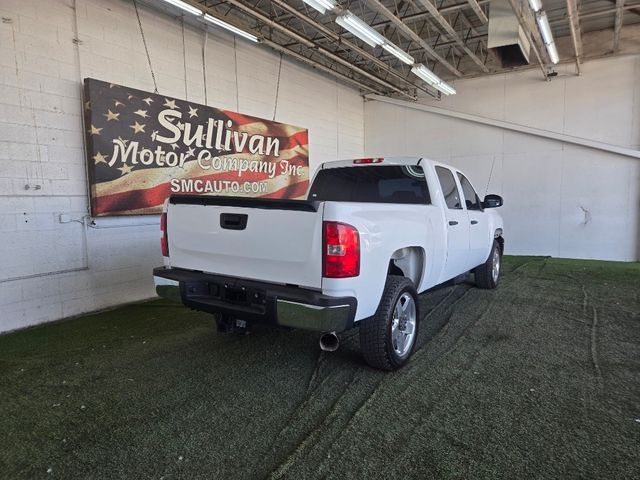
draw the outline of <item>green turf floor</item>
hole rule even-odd
[[[518,257],[505,259],[502,283],[496,291],[482,291],[464,283],[421,295],[422,322],[418,348],[410,363],[396,374],[370,370],[360,358],[356,332],[344,333],[340,351],[330,354],[319,352],[316,333],[259,329],[245,338],[215,334],[212,318],[159,300],[0,336],[0,479],[110,479],[373,478],[416,479],[640,478],[640,265]]]

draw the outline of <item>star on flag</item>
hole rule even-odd
[[[97,152],[97,154],[92,157],[94,159],[95,163],[96,164],[103,163],[107,164],[108,163],[107,160],[108,156],[106,156],[106,157],[99,152]]]
[[[141,100],[144,102],[148,105],[150,105],[153,101],[154,100],[149,97],[146,98]]]
[[[133,170],[133,167],[126,164],[123,164],[122,167],[117,168],[122,172],[121,175],[121,176],[129,173]]]
[[[135,125],[130,125],[130,129],[131,127],[134,131],[134,134],[142,132],[144,133],[145,131],[144,129],[146,125],[144,124],[139,124],[136,120],[134,124]]]
[[[165,99],[165,103],[162,105],[172,109],[178,109],[180,108],[176,106],[175,100],[170,100],[166,98]]]
[[[105,116],[107,119],[107,121],[115,120],[118,121],[120,113],[115,113],[110,110],[108,110],[108,113],[102,115]]]
[[[135,110],[134,114],[138,115],[144,118],[146,118],[150,115],[147,115],[147,110],[144,110],[140,109],[136,111]]]
[[[189,116],[190,118],[195,116],[195,117],[199,116],[197,114],[197,108],[192,108],[190,105],[189,108]]]
[[[91,124],[91,126],[89,130],[89,133],[92,135],[100,135],[100,133],[103,128],[98,128]]]
[[[178,122],[177,125],[177,126],[180,130],[184,130],[185,126],[186,125],[182,122]]]
[[[195,152],[194,153],[194,149],[195,148],[192,147],[188,148],[187,153],[187,157],[192,156],[194,156]]]
[[[124,106],[125,104],[117,100],[114,101],[115,107],[121,106]]]

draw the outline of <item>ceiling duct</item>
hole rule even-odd
[[[502,67],[512,67],[521,66],[529,64],[530,43],[525,32],[521,26],[508,0],[490,0],[488,31],[488,42],[487,47],[494,50],[501,60]]]

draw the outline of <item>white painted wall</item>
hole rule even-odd
[[[373,101],[365,102],[365,152],[367,156],[402,155],[421,155],[449,163],[468,173],[479,194],[497,193],[505,197],[505,205],[501,210],[505,220],[506,251],[510,254],[633,261],[639,259],[640,160],[474,123]],[[440,101],[422,101],[434,106],[640,150],[640,55],[584,63],[582,77],[575,76],[571,65],[559,67],[559,76],[548,83],[541,80],[541,73],[537,70],[486,77],[454,82],[458,94]]]
[[[0,149],[0,332],[154,296],[150,269],[162,263],[159,249],[157,217],[97,219],[95,227],[85,228],[80,221],[88,210],[81,118],[81,78],[91,77],[150,91],[154,91],[132,3],[119,0],[77,0],[77,17],[80,45],[75,45],[73,0],[4,0],[0,1]],[[363,101],[357,92],[305,67],[283,59],[276,120],[309,128],[311,169],[324,160],[363,155]],[[279,56],[261,47],[238,39],[235,51],[233,37],[219,30],[209,29],[206,59],[208,104],[270,119],[274,112]],[[142,21],[160,93],[205,104],[202,59],[203,31],[186,25],[186,82],[181,21],[140,4]],[[57,219],[60,213],[69,214],[79,222],[60,224]]]

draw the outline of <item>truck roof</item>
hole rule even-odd
[[[426,163],[436,163],[440,165],[446,165],[440,162],[434,162],[424,157],[414,156],[394,156],[390,157],[373,157],[354,159],[342,160],[325,162],[320,165],[320,169],[336,168],[343,167],[365,167],[373,165],[417,165],[419,161],[423,165]]]

